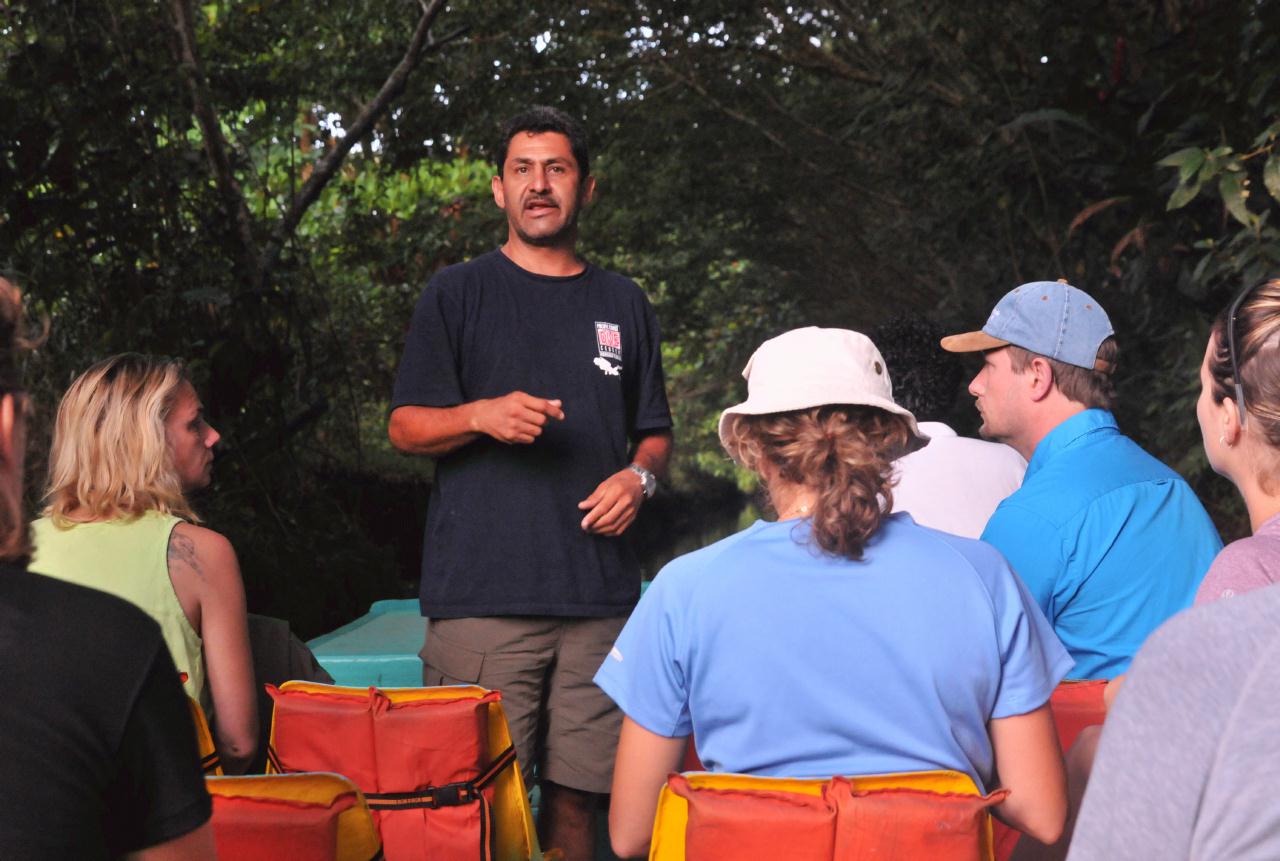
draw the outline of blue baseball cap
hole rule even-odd
[[[1088,294],[1062,281],[1037,281],[1020,285],[1008,293],[998,302],[981,331],[952,335],[941,339],[942,349],[952,352],[985,351],[1011,345],[1078,367],[1109,373],[1113,370],[1111,363],[1098,358],[1098,350],[1105,339],[1115,334],[1110,321],[1100,304]]]

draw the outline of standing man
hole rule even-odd
[[[1029,461],[1022,487],[998,506],[981,536],[1003,553],[1031,591],[1075,661],[1072,678],[1109,679],[1124,672],[1141,643],[1163,620],[1191,605],[1200,582],[1222,542],[1193,491],[1181,477],[1119,432],[1112,412],[1117,347],[1110,321],[1101,306],[1089,295],[1061,281],[1025,283],[1001,298],[982,330],[943,338],[942,348],[955,352],[983,351],[985,363],[968,388],[983,419],[980,435],[1009,444]]]
[[[578,216],[594,194],[585,134],[579,123],[557,109],[536,106],[504,125],[491,190],[508,223],[508,239],[500,249],[435,274],[416,306],[395,385],[389,427],[390,442],[402,451],[438,458],[426,521],[420,601],[430,624],[422,653],[425,685],[473,683],[500,691],[527,782],[536,770],[542,786],[540,829],[543,844],[563,849],[568,861],[591,858],[597,795],[609,792],[621,714],[592,680],[639,596],[640,570],[628,542],[622,537],[668,463],[672,441],[655,314],[639,288],[623,276],[597,268],[576,254]]]

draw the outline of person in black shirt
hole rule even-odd
[[[210,799],[205,789],[188,706],[176,670],[156,623],[131,605],[112,596],[25,571],[30,548],[21,501],[26,397],[21,390],[15,346],[22,340],[21,296],[12,285],[0,278],[0,692],[0,859],[76,858],[204,861],[214,858]]]
[[[639,566],[624,534],[667,465],[672,443],[656,317],[634,282],[582,260],[576,252],[578,214],[594,192],[584,134],[579,123],[554,108],[534,108],[508,122],[502,135],[492,187],[496,204],[507,213],[508,237],[502,248],[434,275],[416,306],[393,394],[388,437],[402,451],[438,458],[425,529],[420,606],[430,621],[423,653],[425,684],[473,683],[501,690],[525,776],[541,778],[543,843],[563,850],[568,861],[590,857],[593,845],[592,796],[608,792],[621,714],[591,680],[639,595]]]

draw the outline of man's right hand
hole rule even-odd
[[[515,391],[498,398],[475,401],[471,405],[470,429],[509,444],[530,444],[540,435],[548,419],[564,420],[564,414],[560,400],[539,398],[519,391]]]

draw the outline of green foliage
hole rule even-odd
[[[170,4],[8,3],[1,14],[0,263],[53,320],[52,340],[32,361],[30,379],[46,415],[72,374],[98,357],[128,348],[188,356],[228,448],[202,510],[238,546],[256,609],[289,615],[307,633],[337,624],[371,599],[409,591],[415,575],[426,462],[391,452],[384,434],[385,409],[406,324],[430,273],[501,243],[505,224],[488,196],[489,159],[501,120],[532,102],[555,104],[587,118],[600,196],[584,220],[582,249],[592,260],[637,278],[658,309],[678,438],[670,527],[703,536],[685,499],[711,498],[732,510],[731,487],[751,488],[719,449],[717,414],[746,395],[739,371],[760,341],[796,325],[867,327],[911,308],[967,330],[982,320],[998,296],[1022,280],[1067,277],[1105,302],[1123,342],[1121,424],[1194,481],[1231,535],[1242,529],[1234,493],[1206,467],[1192,416],[1198,364],[1209,320],[1242,282],[1280,271],[1277,1],[935,4],[825,0],[780,7],[730,0],[534,4],[505,0],[456,0],[434,24],[435,36],[464,35],[430,52],[288,237],[278,264],[259,282],[244,270],[245,237],[214,172],[180,67]],[[267,245],[299,189],[401,61],[421,7],[401,0],[347,0],[310,6],[219,0],[198,5],[195,30],[208,90],[255,245]],[[962,398],[960,428],[972,431],[974,415]]]

